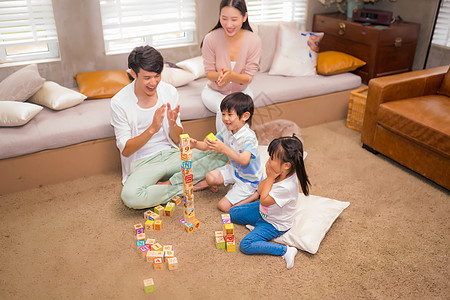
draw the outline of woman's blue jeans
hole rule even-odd
[[[274,226],[266,221],[260,216],[259,209],[260,201],[254,202],[232,207],[229,212],[232,223],[244,225],[251,225],[256,227],[244,237],[240,243],[240,250],[245,254],[263,254],[283,256],[287,250],[286,246],[270,242],[269,241],[281,235],[287,231],[278,231]]]

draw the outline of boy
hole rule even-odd
[[[127,85],[111,99],[111,123],[114,128],[116,143],[121,155],[123,182],[121,197],[126,206],[136,209],[141,209],[158,205],[167,202],[173,197],[182,193],[182,181],[173,182],[171,186],[157,184],[162,180],[167,180],[177,173],[181,173],[181,159],[179,149],[177,145],[179,137],[183,130],[179,115],[178,93],[174,86],[161,81],[161,73],[164,65],[163,58],[157,50],[149,46],[141,46],[134,49],[128,57],[128,65],[134,81]],[[224,164],[224,160],[217,159],[209,154],[198,151],[194,154],[193,163],[194,183],[204,179],[207,172]]]
[[[226,96],[222,101],[220,107],[222,114],[222,120],[225,126],[216,136],[217,140],[213,141],[206,139],[202,143],[191,138],[191,148],[196,148],[200,150],[209,150],[226,155],[229,159],[230,163],[206,174],[206,181],[200,182],[196,187],[200,187],[234,184],[224,197],[218,202],[218,208],[227,213],[231,207],[254,201],[258,195],[255,192],[260,181],[261,181],[263,172],[258,151],[258,144],[255,132],[249,128],[254,109],[253,101],[251,97],[241,92],[237,92]]]

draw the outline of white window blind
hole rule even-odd
[[[285,21],[290,22],[294,21],[302,25],[305,24],[306,18],[307,0],[246,0],[249,17],[250,22]]]
[[[437,19],[435,28],[434,30],[432,43],[435,44],[450,47],[450,0],[443,0],[440,7],[439,14]]]
[[[187,45],[195,42],[196,20],[196,11],[195,0],[100,0],[101,13],[106,54],[125,53],[131,51],[134,47],[148,44],[156,48],[164,48]]]
[[[31,61],[59,57],[58,41],[51,0],[7,0],[5,1],[0,1],[0,63],[4,63],[26,61]]]

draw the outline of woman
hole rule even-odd
[[[261,42],[259,36],[253,32],[249,24],[248,19],[247,7],[244,0],[222,0],[220,4],[220,11],[219,20],[216,26],[206,35],[202,44],[202,53],[206,76],[210,80],[202,92],[202,99],[205,106],[210,110],[216,114],[216,129],[218,133],[223,125],[220,108],[220,103],[225,96],[235,92],[242,92],[249,95],[253,100],[253,95],[248,86],[252,79],[254,74],[258,72],[261,48]]]

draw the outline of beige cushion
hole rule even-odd
[[[177,63],[176,66],[177,66],[183,69],[192,73],[196,77],[193,79],[201,78],[206,76],[202,56],[196,56],[198,57],[191,58]]]
[[[268,23],[262,23],[255,27],[259,36],[261,40],[261,49],[260,68],[260,72],[267,72],[269,71],[273,61],[277,47],[278,34],[280,22],[272,22]],[[290,22],[286,23],[282,22],[280,23],[294,30],[296,29],[296,22]]]
[[[163,70],[161,74],[161,80],[172,85],[176,87],[182,86],[187,84],[195,79],[195,75],[192,73],[182,69],[176,68],[172,68],[168,66],[165,64]]]
[[[17,101],[24,102],[35,93],[39,90],[45,81],[40,75],[36,64],[31,64],[17,71],[10,75],[1,82],[0,83],[0,101]]]
[[[23,125],[27,123],[43,109],[43,107],[34,104],[15,101],[0,101],[0,126],[5,126],[10,127],[15,126],[19,126]]]
[[[62,86],[54,82],[50,81],[46,81],[43,85],[28,101],[41,105],[45,106],[54,110],[61,110],[67,108],[72,107],[79,104],[85,100],[88,97],[84,95],[75,91]]]
[[[277,48],[269,73],[271,75],[298,76],[308,76],[317,75],[316,70],[318,46],[319,41],[323,37],[323,33],[314,33],[308,32],[302,33],[283,24],[281,24],[279,28],[279,34]]]

